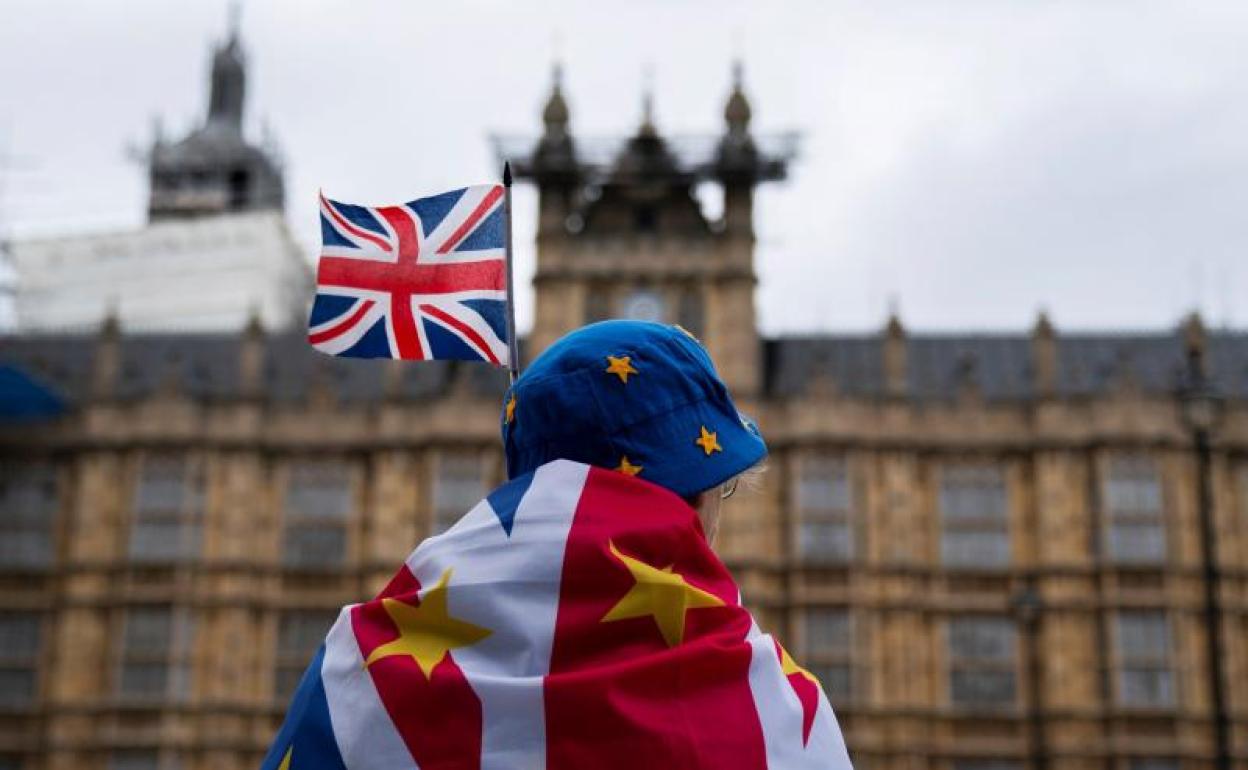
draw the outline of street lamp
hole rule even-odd
[[[1232,770],[1229,740],[1229,723],[1223,677],[1222,615],[1219,596],[1220,576],[1216,551],[1216,533],[1213,513],[1211,436],[1220,416],[1221,398],[1205,375],[1202,349],[1193,345],[1188,352],[1187,376],[1179,394],[1182,419],[1191,434],[1197,460],[1198,513],[1200,518],[1203,568],[1204,606],[1210,699],[1213,713],[1216,757],[1215,770]]]

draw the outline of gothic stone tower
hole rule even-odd
[[[755,184],[784,177],[790,152],[762,150],[749,131],[750,107],[742,91],[739,66],[725,111],[726,129],[723,136],[667,139],[656,129],[650,97],[646,97],[641,124],[627,140],[578,141],[572,135],[558,68],[543,114],[544,132],[535,145],[512,155],[519,177],[532,180],[539,189],[535,322],[530,341],[530,355],[537,354],[565,332],[590,322],[611,318],[630,318],[679,324],[704,341],[733,392],[746,396],[758,392],[760,344],[755,322],[753,253],[752,194]],[[709,219],[695,194],[695,186],[706,181],[720,186],[725,197],[722,217]]]
[[[226,41],[213,52],[207,115],[203,125],[178,142],[166,142],[158,132],[148,153],[150,186],[149,219],[154,220],[209,215],[231,212],[282,208],[284,195],[281,172],[271,152],[247,142],[242,129],[246,78],[245,56],[240,43],[236,17]]]

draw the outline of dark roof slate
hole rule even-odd
[[[907,396],[919,400],[953,399],[963,387],[974,388],[987,400],[1026,400],[1036,396],[1032,357],[1033,338],[1028,334],[919,334],[906,336]],[[1056,336],[1056,392],[1059,397],[1076,398],[1094,395],[1125,384],[1153,394],[1172,394],[1182,385],[1186,364],[1186,347],[1180,331],[1154,333],[1073,333]],[[764,392],[770,397],[787,398],[805,393],[822,377],[829,378],[837,391],[848,395],[871,396],[884,394],[883,352],[885,339],[880,335],[840,336],[779,337],[765,342]],[[1209,378],[1216,391],[1229,398],[1248,399],[1248,333],[1217,331],[1207,334],[1206,355]]]
[[[244,338],[237,334],[127,334],[120,338],[118,371],[111,394],[122,401],[139,400],[165,388],[205,402],[234,399],[242,395],[241,346]],[[314,351],[300,334],[265,336],[262,396],[271,402],[296,402],[307,398],[314,388],[326,387],[338,400],[348,403],[373,402],[382,399],[387,377],[386,361],[336,358]],[[72,403],[90,397],[97,340],[95,336],[32,335],[0,338],[0,366],[12,366],[42,380],[58,395]],[[507,385],[505,370],[459,362],[429,362],[402,368],[396,387],[396,397],[414,399],[431,397],[449,389],[457,378],[464,377],[470,393],[499,398]]]
[[[39,336],[0,337],[0,364],[12,366],[41,381],[52,393],[70,403],[84,399],[89,395],[95,338],[84,335],[37,335]]]
[[[768,340],[764,344],[764,390],[768,395],[779,398],[788,398],[802,394],[821,377],[833,384],[837,391],[848,395],[869,396],[883,391],[882,348],[877,338],[869,336],[849,336],[835,337],[809,336]]]
[[[923,401],[955,398],[963,388],[974,388],[987,400],[1020,401],[1035,397],[1030,334],[918,334],[905,337],[908,397]],[[126,334],[120,338],[119,368],[112,395],[123,400],[141,399],[166,388],[202,401],[228,400],[242,395],[241,334]],[[1056,337],[1057,395],[1072,398],[1086,397],[1126,384],[1150,394],[1172,394],[1182,383],[1186,352],[1180,331],[1151,334],[1067,333]],[[826,386],[849,397],[870,398],[884,394],[884,339],[880,334],[777,337],[764,341],[763,396],[775,399],[793,398]],[[326,388],[343,403],[369,403],[382,400],[389,374],[386,361],[331,358],[311,350],[302,334],[265,335],[262,397],[274,403],[302,401],[316,388]],[[94,335],[28,335],[0,338],[0,365],[20,369],[70,404],[90,397],[98,338]],[[485,397],[500,397],[508,382],[505,371],[472,363],[432,362],[401,367],[395,387],[397,398],[416,400],[440,396],[462,379],[470,392]],[[1248,333],[1211,331],[1207,336],[1207,361],[1211,383],[1225,397],[1248,400]]]

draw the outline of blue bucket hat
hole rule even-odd
[[[567,459],[623,472],[652,482],[687,497],[721,484],[761,461],[768,451],[756,426],[737,411],[707,352],[689,333],[679,327],[647,322],[615,320],[592,324],[564,336],[537,358],[508,391],[503,401],[502,432],[509,478],[515,478],[555,459]]]

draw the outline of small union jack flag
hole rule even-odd
[[[331,355],[366,358],[483,360],[505,367],[509,359],[506,326],[506,289],[504,189],[501,185],[477,185],[393,206],[365,207],[320,198],[320,218],[323,242],[317,277],[317,292],[309,320],[309,342],[317,349]]]

